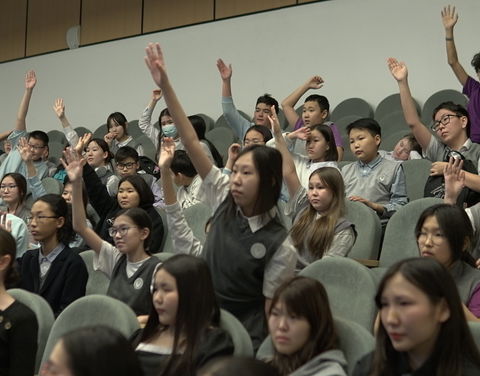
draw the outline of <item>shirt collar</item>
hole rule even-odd
[[[128,138],[127,139],[123,141],[118,143],[118,146],[121,147],[125,146],[132,140],[132,136],[128,136]]]
[[[382,158],[378,153],[377,156],[371,161],[369,163],[365,163],[359,160],[358,161],[359,165],[362,167],[367,167],[371,169],[373,169],[381,162]]]
[[[53,262],[56,258],[63,250],[65,247],[66,246],[62,243],[60,243],[46,256],[44,255],[42,251],[42,248],[40,248],[39,253],[39,263],[41,263],[42,259],[45,258],[46,258],[48,262],[53,263]]]
[[[267,212],[259,215],[250,217],[246,217],[241,210],[237,205],[237,210],[240,215],[247,220],[249,227],[252,232],[253,233],[259,230],[266,225],[267,225],[270,220],[276,215],[277,211],[275,206]]]

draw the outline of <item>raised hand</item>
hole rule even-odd
[[[310,135],[311,132],[309,127],[302,127],[298,129],[290,133],[289,133],[287,137],[292,140],[294,139],[307,140],[307,139]]]
[[[12,232],[12,222],[11,220],[7,220],[7,213],[2,213],[0,216],[0,227],[10,233]]]
[[[147,66],[155,83],[160,87],[168,80],[165,63],[162,51],[160,45],[157,43],[149,43],[146,49],[146,55],[144,59]]]
[[[158,163],[160,169],[165,170],[170,168],[173,158],[175,150],[175,144],[173,138],[169,137],[164,137],[162,141],[160,155]]]
[[[220,74],[222,80],[228,80],[232,77],[232,73],[233,73],[231,64],[230,64],[227,66],[222,59],[218,59],[216,64]]]
[[[83,167],[86,163],[86,159],[80,156],[76,151],[69,147],[63,152],[64,156],[61,160],[61,162],[64,167],[69,179],[72,183],[77,181],[82,178],[83,174]]]
[[[241,145],[237,143],[234,143],[230,145],[228,149],[228,159],[230,159],[234,162],[238,157],[238,156],[241,151]]]
[[[104,140],[110,147],[112,142],[115,137],[115,136],[112,132],[108,132],[104,137]]]
[[[28,89],[33,89],[35,86],[37,82],[35,71],[31,70],[27,72],[25,78],[25,88]]]
[[[157,102],[161,99],[163,95],[161,90],[159,89],[152,91],[152,101]]]
[[[57,98],[54,103],[53,108],[54,111],[59,119],[62,119],[64,116],[65,118],[65,107],[64,102],[62,98]]]
[[[306,84],[307,84],[309,89],[319,89],[322,87],[323,87],[324,80],[319,76],[313,76],[308,80]]]
[[[92,133],[86,133],[80,137],[75,147],[75,151],[78,155],[82,155],[86,147],[92,138]]]
[[[276,133],[280,132],[281,134],[281,129],[277,114],[276,115],[275,106],[271,106],[271,115],[267,115],[271,126],[272,133]]]
[[[387,61],[388,67],[393,77],[398,81],[402,81],[406,79],[408,75],[408,71],[406,66],[405,63],[401,62],[394,58],[388,58]]]
[[[445,181],[445,202],[455,204],[458,197],[460,193],[465,186],[465,171],[462,170],[463,164],[463,160],[459,159],[450,158],[449,162],[445,166],[443,172],[444,177]]]
[[[17,143],[17,148],[23,161],[28,162],[33,160],[32,152],[27,140],[25,137],[21,137],[23,138],[20,138],[18,144]]]
[[[456,7],[452,6],[449,5],[445,7],[441,10],[442,21],[445,29],[453,29],[458,20],[458,13],[456,13],[455,8]]]

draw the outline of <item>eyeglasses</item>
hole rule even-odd
[[[420,243],[425,243],[427,240],[429,236],[433,244],[438,245],[442,244],[443,243],[445,239],[445,235],[441,233],[437,232],[432,233],[424,232],[420,232],[417,236],[417,241]]]
[[[50,216],[38,215],[34,215],[32,216],[27,217],[27,223],[31,223],[33,220],[34,218],[37,223],[44,223],[46,219],[55,219],[60,217],[58,216]]]
[[[246,139],[245,138],[244,143],[245,146],[257,144],[263,144],[263,141],[259,139]]]
[[[130,227],[126,226],[122,227],[110,227],[108,230],[109,235],[113,238],[114,237],[118,234],[117,233],[122,237],[126,235],[127,235],[129,229],[134,228],[134,226]]]
[[[36,145],[28,144],[29,147],[35,150],[39,150],[45,148],[45,145],[41,146]]]
[[[444,125],[445,126],[449,124],[450,122],[451,117],[456,117],[461,118],[462,116],[455,114],[445,114],[440,120],[434,121],[431,127],[431,128],[435,133],[440,127],[440,125]]]
[[[135,166],[136,164],[136,162],[130,162],[126,163],[117,163],[117,167],[120,169],[124,169],[125,168],[129,169]]]
[[[5,189],[11,190],[17,188],[17,185],[16,185],[10,184],[12,185],[0,185],[0,189],[3,190],[7,190]]]

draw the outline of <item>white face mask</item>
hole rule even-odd
[[[175,124],[169,124],[162,127],[162,132],[163,136],[168,137],[175,138],[177,135],[177,130]]]

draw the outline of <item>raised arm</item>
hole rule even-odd
[[[225,97],[232,97],[231,85],[231,81],[232,73],[233,73],[231,63],[227,66],[222,59],[218,59],[217,62],[217,67],[219,71],[222,81],[222,96]]]
[[[278,119],[274,106],[271,107],[272,114],[269,118],[270,123],[272,127],[274,138],[275,136],[276,149],[281,153],[282,157],[282,169],[283,177],[287,186],[290,196],[293,197],[301,185],[300,181],[297,174],[293,159],[289,151],[286,143],[281,131],[281,128]]]
[[[150,43],[146,49],[147,56],[145,57],[145,61],[154,81],[163,92],[166,104],[177,128],[183,144],[191,159],[198,173],[203,180],[206,177],[212,168],[213,164],[204,151],[202,147],[195,131],[192,125],[188,119],[176,95],[167,75],[164,58],[159,44],[154,44]]]
[[[422,123],[415,106],[413,98],[411,94],[408,82],[408,71],[405,63],[401,62],[394,58],[390,58],[387,60],[388,66],[392,75],[398,83],[402,107],[405,120],[411,129],[414,136],[424,151],[426,150],[432,136],[426,126]]]
[[[76,131],[72,127],[65,114],[65,107],[64,102],[62,98],[57,98],[54,103],[53,108],[54,112],[60,121],[62,125],[65,136],[68,142],[72,147],[76,147],[77,143],[78,143],[79,137]]]
[[[26,117],[28,110],[31,97],[35,86],[37,81],[35,73],[32,69],[26,73],[25,80],[25,90],[18,110],[17,115],[15,130],[22,131],[26,131]]]
[[[444,7],[441,12],[443,25],[445,29],[445,36],[446,48],[448,63],[453,71],[458,80],[463,87],[467,83],[468,75],[463,67],[460,63],[458,59],[455,42],[454,41],[454,27],[458,20],[458,13],[456,13],[454,6],[447,5],[449,6]]]
[[[295,125],[299,117],[295,110],[294,106],[303,95],[310,89],[320,89],[323,85],[323,79],[319,76],[313,76],[303,84],[293,91],[288,97],[283,100],[281,104],[286,118],[291,126]]]
[[[164,201],[166,205],[171,205],[177,202],[176,190],[175,190],[172,177],[172,173],[170,169],[171,163],[172,162],[175,150],[175,145],[173,141],[170,137],[164,137],[161,147],[160,155],[158,163],[161,173],[162,178],[161,179],[164,197]]]
[[[86,163],[86,159],[81,157],[75,152],[69,149],[65,153],[65,159],[61,160],[64,167],[72,184],[72,215],[74,231],[79,234],[85,241],[96,253],[100,252],[103,240],[100,237],[95,231],[87,226],[87,219],[84,206],[82,192],[82,181],[83,167]]]
[[[157,89],[152,91],[152,95],[150,100],[146,107],[139,118],[138,125],[142,132],[153,141],[154,141],[155,146],[157,141],[159,132],[152,124],[151,120],[152,114],[158,102],[163,96],[162,91]]]

